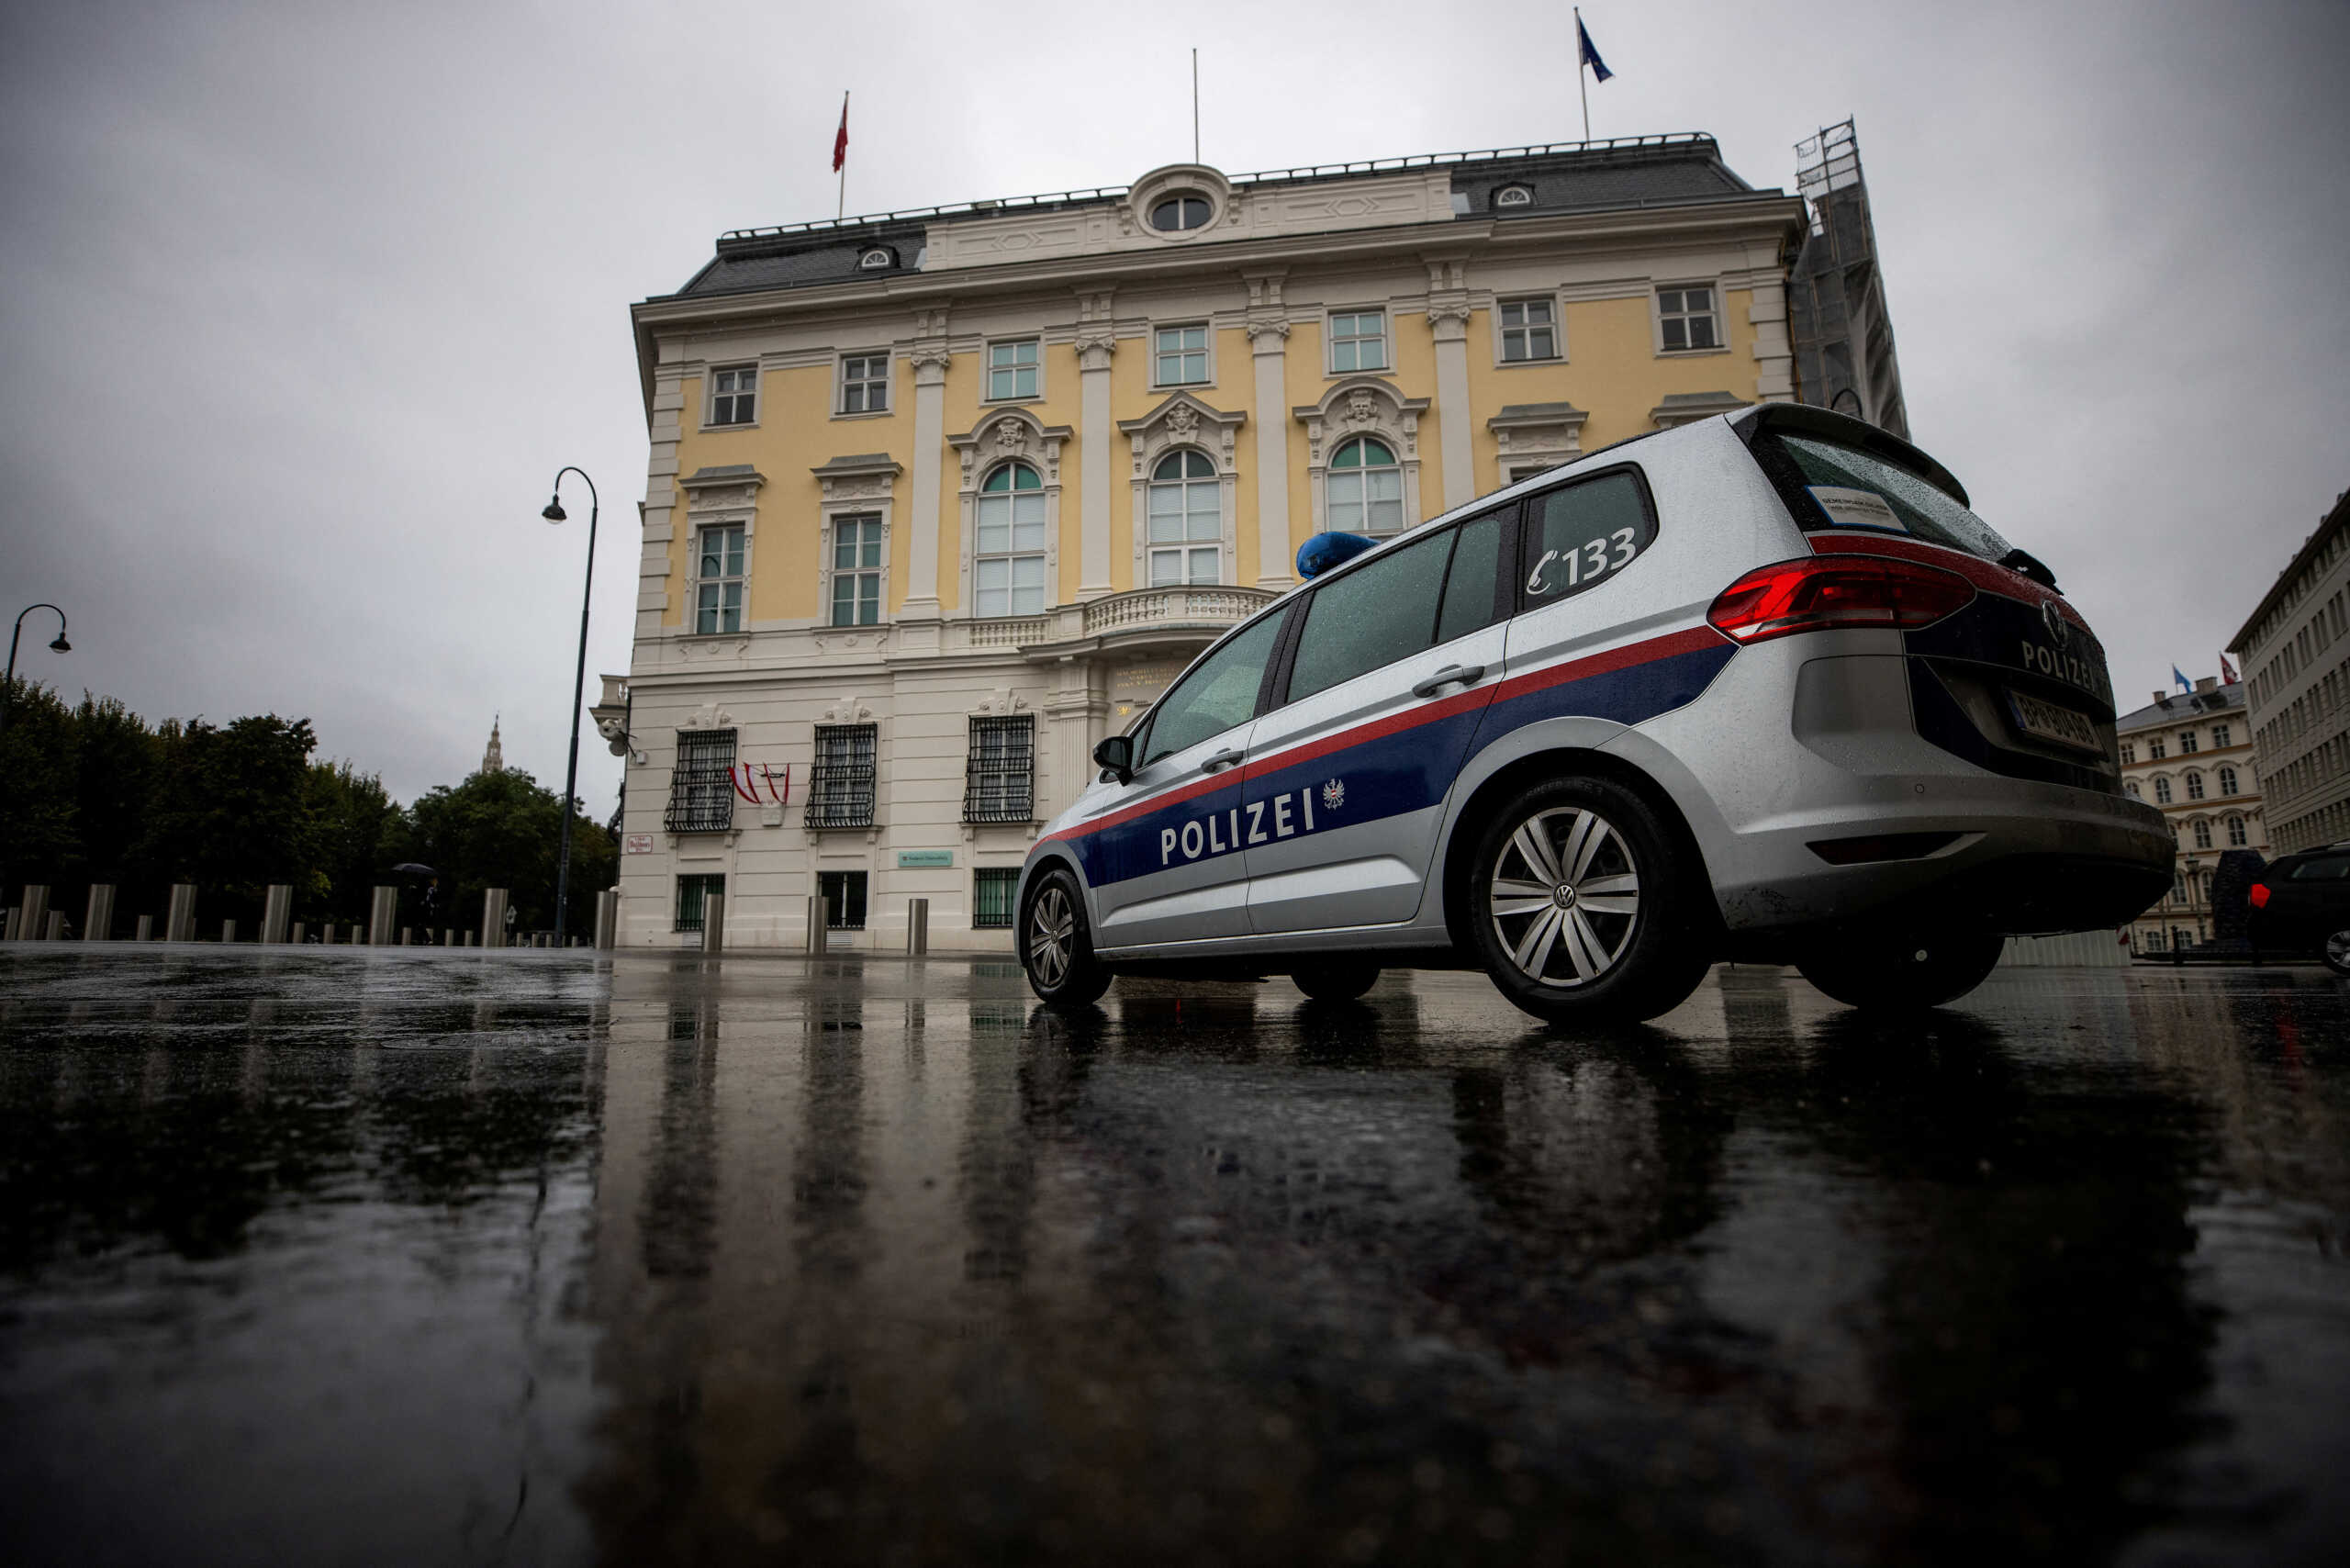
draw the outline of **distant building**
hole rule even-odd
[[[1766,400],[1835,401],[1906,430],[1849,125],[1814,150],[1817,204],[1740,179],[1707,136],[1684,134],[1235,174],[1183,163],[1146,172],[1130,185],[728,233],[685,286],[632,309],[650,443],[633,660],[594,711],[617,751],[632,751],[622,824],[623,945],[689,941],[710,892],[723,892],[730,945],[800,946],[813,896],[830,899],[836,946],[896,945],[920,896],[937,946],[1009,951],[1013,882],[1038,828],[1093,777],[1092,745],[1127,724],[1202,648],[1292,584],[1295,550],[1321,529],[1387,535],[1610,442]],[[1800,252],[1818,373],[1816,392],[1801,383],[1789,337],[1790,264]]]
[[[2281,854],[2350,838],[2350,644],[2343,641],[2350,633],[2350,491],[2344,491],[2302,545],[2229,644],[2244,677],[2262,790],[2268,801],[2274,845]]]
[[[2231,849],[2268,849],[2244,685],[2204,677],[2190,693],[2154,693],[2152,704],[2119,717],[2116,725],[2124,790],[2161,810],[2178,845],[2172,891],[2132,924],[2129,937],[2134,954],[2163,953],[2213,938],[2212,881],[2220,854]]]
[[[498,718],[494,717],[492,732],[488,740],[479,771],[486,773],[501,773],[504,768]]]

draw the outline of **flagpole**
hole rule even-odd
[[[1584,143],[1589,143],[1591,137],[1588,106],[1588,96],[1583,45],[1583,34],[1578,6],[1572,9],[1576,31],[1574,46],[1577,56],[1577,70],[1579,92],[1582,106]]]
[[[845,216],[845,154],[841,160],[836,213],[836,222],[842,220]],[[848,112],[850,94],[845,90],[844,98],[843,125],[845,126]]]
[[[1194,163],[1198,164],[1200,158],[1199,99],[1198,50],[1194,47],[1192,53],[1193,101]]]

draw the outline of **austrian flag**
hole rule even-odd
[[[837,173],[844,169],[848,142],[848,94],[845,93],[843,110],[833,151],[832,170]]]

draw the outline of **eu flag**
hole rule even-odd
[[[1613,73],[1605,65],[1578,15],[1576,19],[1580,53],[1580,64],[1591,66],[1595,81],[1603,83],[1612,77]]]
[[[2175,665],[2173,672],[2174,679],[2183,691],[2192,692],[2192,683]]]

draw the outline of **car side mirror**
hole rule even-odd
[[[1105,738],[1097,745],[1092,753],[1092,759],[1121,784],[1130,781],[1133,774],[1133,743],[1130,736],[1121,734]]]

